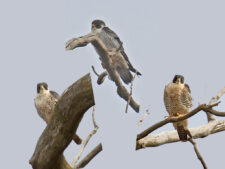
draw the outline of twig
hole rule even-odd
[[[84,149],[88,143],[90,139],[97,131],[99,127],[97,125],[94,117],[95,115],[95,106],[93,106],[92,118],[94,126],[95,127],[90,133],[84,141],[81,146],[80,150],[78,154],[75,158],[72,163],[72,168],[75,168],[75,165],[80,158],[84,150]]]
[[[212,97],[212,98],[209,103],[209,105],[211,105],[217,102],[220,98],[220,97],[224,95],[225,91],[225,87],[219,91],[216,96]],[[207,111],[207,116],[208,122],[215,120],[216,120],[214,116],[208,112]]]
[[[97,129],[99,128],[96,122],[95,117],[95,106],[93,106],[92,117],[94,128],[98,128]]]
[[[149,109],[147,109],[146,112],[142,118],[142,120],[141,118],[138,124],[138,127],[140,127],[144,120],[147,116],[148,115],[150,114]]]
[[[222,117],[225,117],[225,112],[220,112],[213,109],[209,109],[208,111],[207,109],[203,111],[207,112],[206,111],[211,114]]]
[[[205,162],[198,149],[197,144],[194,140],[195,139],[189,138],[188,140],[194,147],[195,152],[198,158],[202,164],[204,168],[205,169],[207,169],[207,166]]]
[[[83,158],[74,168],[75,169],[84,168],[97,154],[102,151],[102,145],[101,143],[97,145],[90,153],[86,155],[87,156]]]
[[[93,65],[92,66],[93,71],[96,75],[97,76],[98,76],[97,84],[99,84],[99,85],[103,83],[105,79],[105,78],[108,74],[105,70],[103,73],[99,74],[97,73]]]
[[[92,69],[95,74],[95,75],[99,77],[100,76],[96,71],[93,65],[92,64]]]
[[[128,111],[128,106],[130,103],[131,98],[132,96],[133,82],[135,78],[135,77],[137,74],[137,72],[136,72],[133,77],[131,81],[130,90],[129,98],[128,99],[125,112],[127,113]]]
[[[174,122],[178,122],[186,119],[194,115],[202,110],[206,112],[207,111],[211,113],[212,111],[213,113],[212,108],[214,107],[219,105],[217,104],[221,103],[220,102],[216,103],[212,105],[206,105],[204,104],[200,105],[196,108],[190,112],[180,117],[169,117],[153,125],[144,131],[137,135],[137,140],[138,140],[146,136],[152,132],[160,127],[161,127],[166,124],[169,123]]]

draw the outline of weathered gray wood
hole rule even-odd
[[[189,118],[194,115],[200,112],[201,111],[209,112],[216,115],[225,116],[225,112],[218,112],[212,109],[214,107],[218,105],[219,103],[219,102],[212,105],[207,105],[203,104],[199,105],[199,106],[188,113],[180,117],[169,117],[153,125],[139,134],[137,136],[137,140],[139,140],[146,136],[155,130],[167,124],[168,123],[178,122]]]
[[[158,134],[150,134],[143,138],[137,141],[138,147],[137,145],[137,149],[141,149],[147,147],[153,147],[160,146],[164,144],[177,142],[180,141],[176,130],[172,130],[174,131],[168,131],[162,132]],[[192,137],[196,139],[199,138],[203,138],[215,133],[220,132],[225,130],[225,120],[221,120],[219,121],[215,120],[208,123],[195,128],[190,128],[189,130],[191,133]]]
[[[87,156],[86,154],[86,157],[79,162],[74,169],[84,168],[98,153],[102,151],[102,144],[101,143],[95,147]]]
[[[117,91],[118,95],[126,101],[128,101],[129,97],[130,97],[130,100],[129,105],[137,112],[139,112],[139,107],[140,107],[129,94],[129,93],[123,85],[117,72],[111,65],[111,61],[110,56],[117,55],[121,55],[121,53],[117,51],[117,49],[110,51],[106,48],[104,44],[100,39],[96,37],[94,33],[90,32],[92,33],[87,34],[87,35],[76,38],[73,38],[66,43],[66,50],[72,50],[78,47],[82,47],[87,45],[89,43],[96,43],[101,46],[101,53],[105,53],[104,54],[105,57],[101,57],[101,61],[103,62],[111,80],[114,81],[117,87]]]
[[[95,104],[91,81],[90,74],[88,74],[83,77],[70,86],[63,94],[57,104],[55,108],[55,113],[40,137],[37,143],[34,154],[30,160],[30,164],[32,165],[33,169],[71,169],[71,168],[63,157],[63,153],[65,149],[69,144],[73,138],[74,134],[76,131],[83,116],[87,110]]]
[[[212,97],[212,98],[209,103],[209,105],[215,104],[225,92],[225,87],[219,91],[216,96]],[[216,120],[214,116],[212,115],[214,114],[212,114],[208,112],[207,111],[207,116],[208,122],[215,120]]]

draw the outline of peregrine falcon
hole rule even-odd
[[[165,86],[164,95],[164,102],[166,109],[168,112],[170,116],[181,116],[188,113],[190,108],[192,107],[192,98],[190,93],[191,93],[189,86],[186,84],[184,84],[184,77],[180,75],[175,75],[172,82]],[[188,123],[187,119],[182,121],[173,123],[174,126],[178,133],[179,137],[181,141],[187,141],[187,135],[190,134],[188,129],[187,127]]]
[[[60,96],[55,92],[53,91],[49,91],[47,83],[43,82],[37,84],[37,94],[35,100],[34,99],[35,106],[40,117],[47,123],[49,123],[54,112],[54,109],[57,102]],[[76,143],[79,144],[83,141],[79,138],[79,136],[75,134],[73,138]]]
[[[136,70],[132,65],[129,60],[124,50],[123,45],[116,33],[113,31],[108,27],[106,27],[105,23],[101,20],[94,20],[92,23],[92,32],[96,33],[96,35],[105,45],[107,49],[111,50],[115,49],[119,51],[121,55],[111,56],[110,58],[112,61],[112,65],[116,70],[119,74],[124,83],[129,84],[132,80],[132,75],[130,71],[131,71],[138,74],[136,75],[141,75],[141,73]],[[102,56],[103,57],[104,57],[104,53],[102,52],[101,47],[98,43],[94,41],[92,44],[94,47],[96,51],[100,56],[100,61]],[[104,65],[104,63],[102,63],[103,68],[105,68]]]
[[[37,95],[35,99],[35,106],[40,117],[47,123],[49,122],[54,112],[54,109],[57,102],[59,98],[59,96],[56,92],[52,91],[50,91],[49,92],[47,83],[44,82],[42,83],[37,84]]]

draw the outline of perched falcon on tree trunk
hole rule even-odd
[[[190,93],[191,93],[189,86],[186,84],[184,84],[184,77],[180,75],[175,75],[175,76],[172,82],[167,85],[166,86],[164,92],[164,102],[166,109],[168,112],[170,116],[181,116],[188,113],[190,108],[192,107],[192,98]],[[190,134],[190,133],[187,127],[188,123],[187,119],[182,121],[173,123],[174,126],[178,133],[179,137],[181,141],[187,141],[187,135]]]
[[[92,32],[96,33],[96,35],[104,44],[106,48],[110,51],[115,49],[119,51],[121,55],[115,55],[110,57],[112,65],[116,70],[120,76],[123,81],[127,84],[129,84],[132,80],[132,75],[130,71],[131,71],[138,74],[136,75],[141,75],[141,73],[136,70],[132,65],[129,60],[124,50],[123,45],[116,33],[112,31],[109,27],[106,27],[105,23],[101,20],[94,20],[92,23]],[[98,43],[94,41],[92,43],[100,57],[105,57],[103,52],[102,51],[101,47]],[[102,63],[103,68],[105,68],[104,65],[104,63]]]
[[[47,123],[49,123],[54,112],[54,109],[57,102],[60,96],[55,92],[53,91],[49,91],[47,83],[43,82],[37,84],[37,93],[36,97],[34,101],[35,102],[35,106],[40,117]],[[77,144],[81,144],[82,140],[79,136],[75,134],[73,138],[73,139]]]

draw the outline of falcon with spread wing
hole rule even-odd
[[[54,109],[57,102],[60,97],[57,93],[53,91],[49,91],[47,83],[43,82],[37,84],[37,94],[35,100],[34,99],[35,106],[40,117],[47,123],[49,123],[51,119],[53,114],[54,114]],[[78,144],[81,144],[82,140],[78,135],[74,134],[73,140]]]
[[[110,57],[112,65],[118,73],[123,81],[124,83],[129,84],[132,80],[132,75],[130,71],[131,71],[138,74],[136,75],[141,75],[141,73],[136,70],[132,65],[129,60],[124,50],[123,45],[116,33],[113,31],[108,27],[106,27],[105,23],[101,20],[94,20],[92,23],[92,32],[94,32],[99,39],[103,42],[106,48],[110,51],[110,50],[114,50],[116,49],[122,55],[114,55]],[[96,41],[92,42],[92,43],[100,57],[104,57],[104,51],[103,53],[101,47]],[[103,69],[104,67],[104,63],[102,63]]]
[[[186,84],[184,84],[184,77],[180,75],[175,75],[172,82],[167,85],[166,86],[164,92],[164,102],[166,109],[168,112],[170,116],[181,116],[188,113],[190,108],[192,107],[192,101],[191,92],[189,86]],[[187,129],[188,123],[187,119],[182,121],[173,123],[174,126],[178,133],[179,137],[181,141],[187,141],[187,135],[190,134],[188,128]]]

